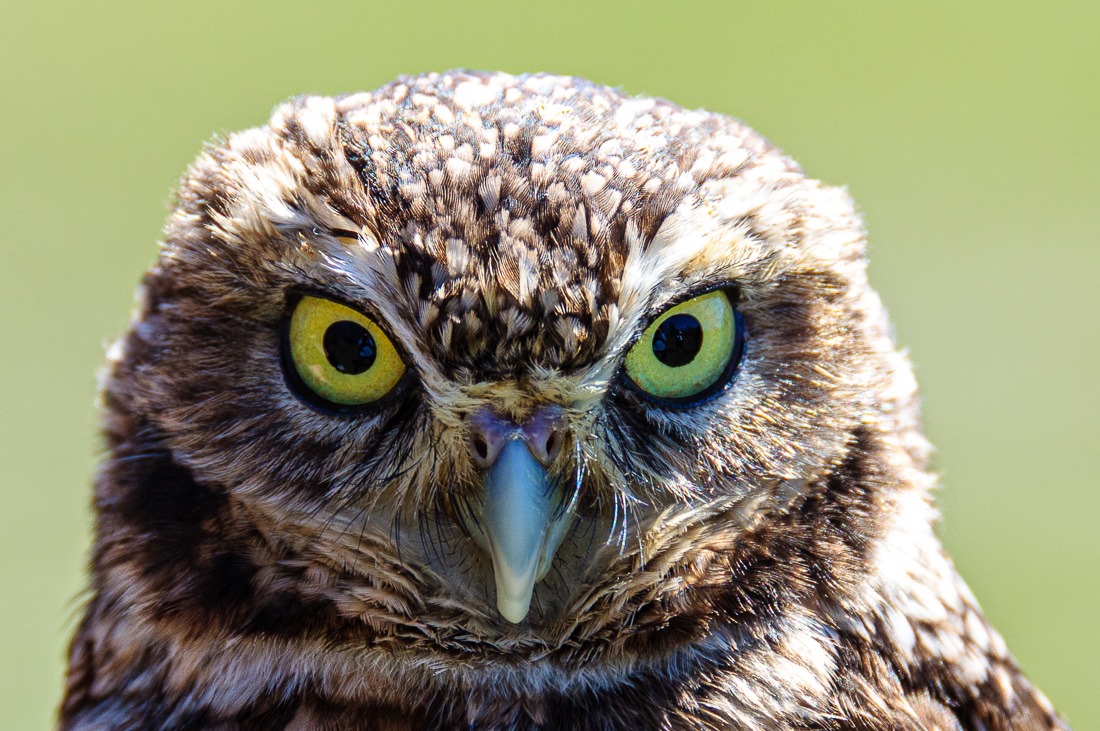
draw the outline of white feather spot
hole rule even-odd
[[[607,178],[595,172],[588,172],[582,178],[582,188],[587,195],[594,196],[604,189],[608,182]]]
[[[499,98],[499,90],[478,82],[466,81],[457,85],[452,97],[453,103],[458,107],[465,110],[469,110],[475,107],[486,106]]]
[[[457,180],[461,180],[466,178],[470,174],[472,167],[470,163],[457,157],[452,157],[447,160],[445,164],[447,173],[453,178]]]

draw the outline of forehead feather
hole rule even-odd
[[[708,236],[727,215],[713,201],[713,182],[757,177],[803,179],[798,168],[747,127],[721,115],[685,110],[662,100],[629,97],[617,91],[575,78],[455,72],[401,79],[374,92],[335,98],[303,97],[278,108],[267,128],[235,136],[206,156],[219,167],[219,181],[203,180],[201,160],[180,193],[216,210],[206,213],[228,241],[246,239],[249,232],[269,237],[273,228],[317,226],[354,232],[382,255],[351,257],[360,267],[383,259],[389,292],[403,292],[434,355],[444,366],[514,372],[532,364],[562,368],[592,361],[627,306],[637,311],[669,277],[721,260],[732,239],[668,243],[682,229]],[[220,187],[232,203],[219,207],[206,187]],[[709,222],[684,227],[690,217]]]

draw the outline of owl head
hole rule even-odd
[[[877,450],[921,462],[925,445],[914,429],[910,370],[891,342],[882,308],[865,281],[864,235],[847,194],[814,181],[761,137],[735,120],[567,78],[455,72],[399,80],[374,92],[334,98],[304,97],[279,107],[267,125],[228,137],[205,150],[182,181],[158,261],[145,278],[140,310],[114,358],[106,389],[113,489],[97,498],[127,557],[172,570],[132,571],[135,596],[160,596],[165,614],[218,605],[206,620],[349,635],[427,653],[538,655],[632,649],[637,653],[700,636],[722,619],[764,617],[823,585],[841,587],[858,572],[858,548],[889,506],[889,487],[871,471],[856,480],[838,480],[864,464],[852,456]]]

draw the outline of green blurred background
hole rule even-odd
[[[789,152],[813,176],[848,186],[865,213],[870,233],[872,278],[896,321],[898,340],[912,355],[923,390],[927,431],[938,448],[936,466],[943,476],[941,533],[966,578],[1028,672],[1079,729],[1100,728],[1100,706],[1095,699],[1100,641],[1100,529],[1100,386],[1097,379],[1100,260],[1100,2],[1027,3],[739,2],[369,3],[93,3],[70,1],[5,4],[0,39],[0,237],[0,571],[0,730],[47,728],[60,693],[64,646],[75,615],[89,536],[89,484],[98,449],[93,401],[104,345],[125,328],[135,283],[152,259],[174,181],[210,136],[263,123],[274,103],[301,92],[335,93],[373,88],[400,74],[461,67],[565,73],[738,116]]]

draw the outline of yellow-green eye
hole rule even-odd
[[[720,388],[736,368],[743,348],[743,325],[726,292],[717,289],[670,308],[653,322],[625,357],[625,373],[636,387],[646,394],[660,400],[683,404],[705,397]]]
[[[400,382],[406,371],[406,366],[389,338],[372,319],[348,307],[323,298],[304,296],[297,303],[289,320],[286,346],[291,366],[303,386],[325,405],[338,410],[365,405],[382,399]]]

